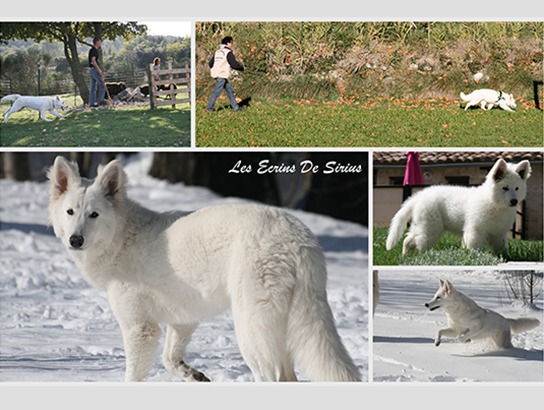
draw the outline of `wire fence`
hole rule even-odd
[[[46,78],[42,78],[39,74],[32,78],[28,79],[23,83],[18,79],[0,78],[0,96],[11,94],[42,95],[78,94],[77,87],[71,76],[67,75],[66,77],[58,79]],[[147,83],[146,69],[133,69],[130,70],[106,72],[105,77],[105,82],[124,82],[128,88],[134,88]],[[84,69],[83,73],[86,83],[90,85],[90,78],[88,70]]]

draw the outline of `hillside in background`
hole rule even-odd
[[[459,92],[480,88],[504,89],[518,97],[531,99],[533,90],[533,80],[543,80],[543,22],[205,22],[196,24],[197,98],[207,98],[213,85],[207,64],[223,37],[229,35],[234,37],[234,49],[236,56],[244,65],[247,70],[233,78],[239,96],[258,96],[263,99],[296,98],[327,100],[381,98],[458,98]]]

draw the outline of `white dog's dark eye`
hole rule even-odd
[[[519,189],[519,187],[517,187],[516,186],[515,191],[518,191]]]
[[[507,187],[503,187],[503,191],[507,191],[510,189]]]
[[[67,212],[68,215],[73,215],[74,213],[73,209],[68,209]]]
[[[93,219],[98,217],[100,215],[96,212],[92,212],[90,215],[90,218],[94,218]]]

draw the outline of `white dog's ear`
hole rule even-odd
[[[113,160],[104,167],[99,173],[95,183],[101,186],[105,196],[109,197],[115,200],[124,197],[125,191],[126,175],[119,161],[117,160]]]
[[[496,183],[503,179],[506,173],[508,166],[506,162],[505,162],[502,158],[497,160],[490,172],[490,174]]]
[[[70,184],[74,183],[79,184],[81,180],[78,167],[76,163],[70,162],[65,158],[61,156],[57,156],[52,167],[49,170],[47,176],[51,183],[50,190],[52,199],[56,199],[63,195],[67,190]]]
[[[532,169],[528,160],[524,160],[517,164],[515,168],[515,172],[523,179],[521,180],[526,180],[530,177]]]
[[[450,293],[453,289],[453,285],[447,280],[444,281],[444,286],[446,293]]]

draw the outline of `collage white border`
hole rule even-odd
[[[442,409],[479,406],[510,409],[529,405],[538,407],[543,401],[544,383],[402,383],[364,383],[348,383],[258,384],[254,383],[228,384],[223,383],[186,385],[173,383],[147,383],[141,384],[111,383],[0,383],[0,407],[8,409],[108,409],[120,406],[129,409],[196,406],[205,408],[268,409],[307,407],[327,408],[341,406],[352,408],[371,406],[408,408],[439,404]],[[0,21],[96,20],[181,21],[192,23],[191,46],[195,50],[194,24],[199,21],[442,21],[544,21],[544,9],[531,0],[480,2],[460,0],[454,2],[418,1],[395,1],[364,3],[351,0],[337,0],[333,2],[318,0],[311,3],[298,3],[282,0],[260,3],[246,0],[190,2],[185,3],[168,0],[152,5],[144,3],[115,2],[100,0],[78,4],[65,0],[51,2],[28,0],[23,2],[3,3]],[[367,152],[369,157],[368,193],[369,209],[369,284],[372,276],[373,166],[373,151],[405,151],[407,147],[392,148],[360,148],[348,150]],[[344,151],[348,148],[303,148],[213,149],[195,148],[195,109],[191,111],[191,148],[171,149],[178,151],[308,151]],[[372,373],[372,342],[370,330],[373,322],[369,315],[369,381]],[[191,58],[193,89],[195,85],[195,56],[193,51]],[[498,151],[502,147],[461,149],[465,150]],[[417,149],[423,151],[456,151],[460,149]],[[27,149],[23,151],[71,151],[52,149]],[[510,150],[527,151],[540,149],[519,147]],[[117,151],[113,149],[95,148],[88,151]],[[152,148],[142,149],[136,148],[131,151],[157,151]],[[192,107],[196,106],[192,92]]]

